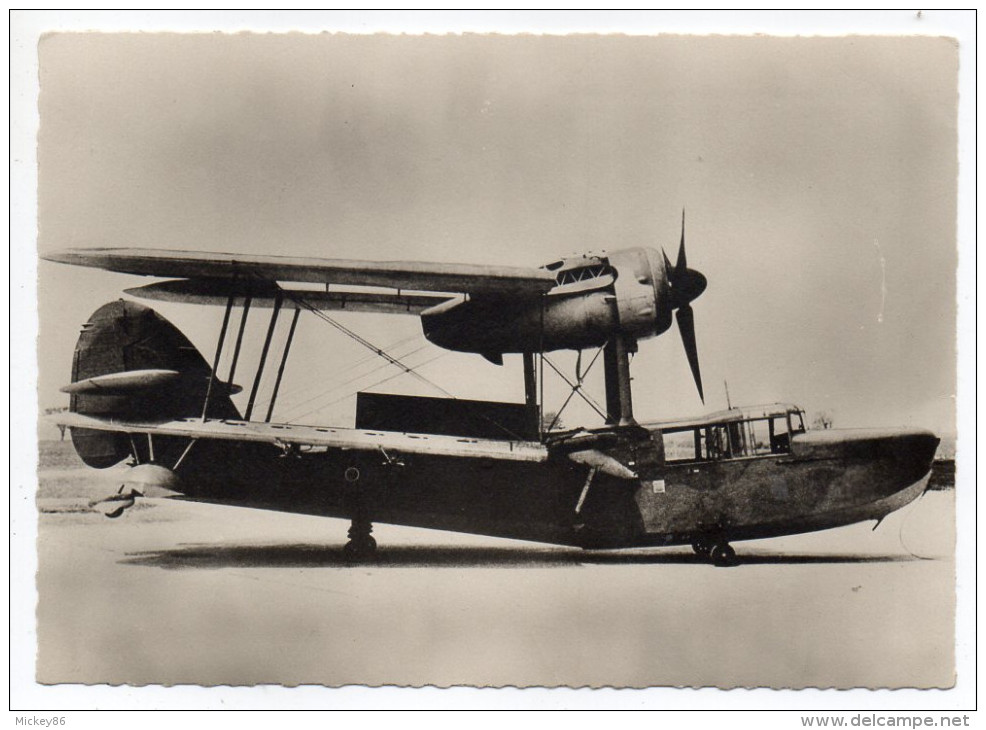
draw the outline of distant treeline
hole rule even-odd
[[[931,475],[928,486],[928,490],[942,490],[953,489],[955,486],[955,463],[954,459],[941,459],[933,462]]]

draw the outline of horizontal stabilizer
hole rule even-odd
[[[180,377],[180,373],[174,370],[166,369],[143,369],[105,374],[84,379],[60,388],[61,392],[70,394],[103,395],[123,395],[137,391],[155,388],[172,383]]]
[[[62,387],[61,392],[76,395],[95,395],[118,396],[130,395],[175,384],[181,379],[188,380],[188,376],[173,370],[159,369],[145,369],[105,374],[84,379]],[[215,380],[212,389],[217,393],[228,395],[236,394],[242,391],[242,386]],[[206,377],[202,382],[208,382]]]

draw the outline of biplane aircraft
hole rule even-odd
[[[150,307],[125,298],[100,307],[83,326],[73,357],[69,412],[60,416],[82,461],[93,468],[130,464],[110,515],[118,515],[139,496],[160,487],[186,499],[344,518],[351,521],[345,553],[353,561],[368,559],[375,550],[373,521],[592,548],[687,545],[717,566],[737,562],[731,542],[824,529],[882,517],[919,496],[926,487],[938,439],[927,430],[805,430],[803,411],[791,404],[728,411],[693,420],[638,422],[633,413],[629,359],[641,340],[665,333],[676,320],[699,395],[702,388],[691,303],[706,289],[706,277],[687,266],[683,226],[677,262],[649,247],[567,258],[536,268],[360,261],[143,249],[72,249],[44,256],[51,261],[166,279],[125,291],[138,298],[226,307],[211,364],[177,328]],[[398,368],[412,372],[401,360],[357,335],[327,313],[349,311],[417,315],[427,340],[444,349],[478,354],[496,364],[516,354],[523,360],[525,403],[508,403],[359,392],[354,428],[280,423],[271,418],[300,313],[322,317]],[[603,358],[605,406],[594,405],[604,422],[594,427],[559,429],[542,419],[545,366],[557,371],[581,397],[585,371],[571,379],[552,363],[550,352],[593,350],[592,364]],[[248,309],[271,310],[257,370],[242,413],[230,397],[242,389],[234,383]],[[283,312],[291,319],[279,362],[267,364],[276,323]],[[257,399],[264,368],[277,373],[265,400]],[[233,354],[223,364],[224,343],[235,335]],[[242,307],[239,327],[231,326],[231,313]]]

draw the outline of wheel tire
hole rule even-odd
[[[343,549],[343,555],[347,563],[357,563],[364,562],[370,559],[374,556],[377,546],[375,539],[371,536],[367,536],[356,540],[351,540],[347,542]]]
[[[737,565],[738,563],[734,549],[727,543],[718,543],[711,548],[709,554],[709,558],[713,565],[717,567],[728,567]]]
[[[346,563],[355,563],[359,561],[358,547],[355,542],[350,541],[345,544],[343,548],[343,556]]]

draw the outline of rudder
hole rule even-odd
[[[172,324],[153,309],[137,303],[121,299],[104,305],[94,312],[83,327],[73,355],[72,383],[115,373],[156,370],[172,370],[179,374],[177,378],[153,387],[135,388],[130,392],[113,391],[109,393],[71,393],[70,411],[79,414],[133,421],[155,421],[202,415],[212,369],[190,341]],[[89,466],[100,468],[112,466],[131,454],[132,446],[127,435],[81,428],[71,428],[73,444],[81,459]],[[228,386],[216,379],[210,396],[207,418],[237,419],[241,416],[230,399]]]

